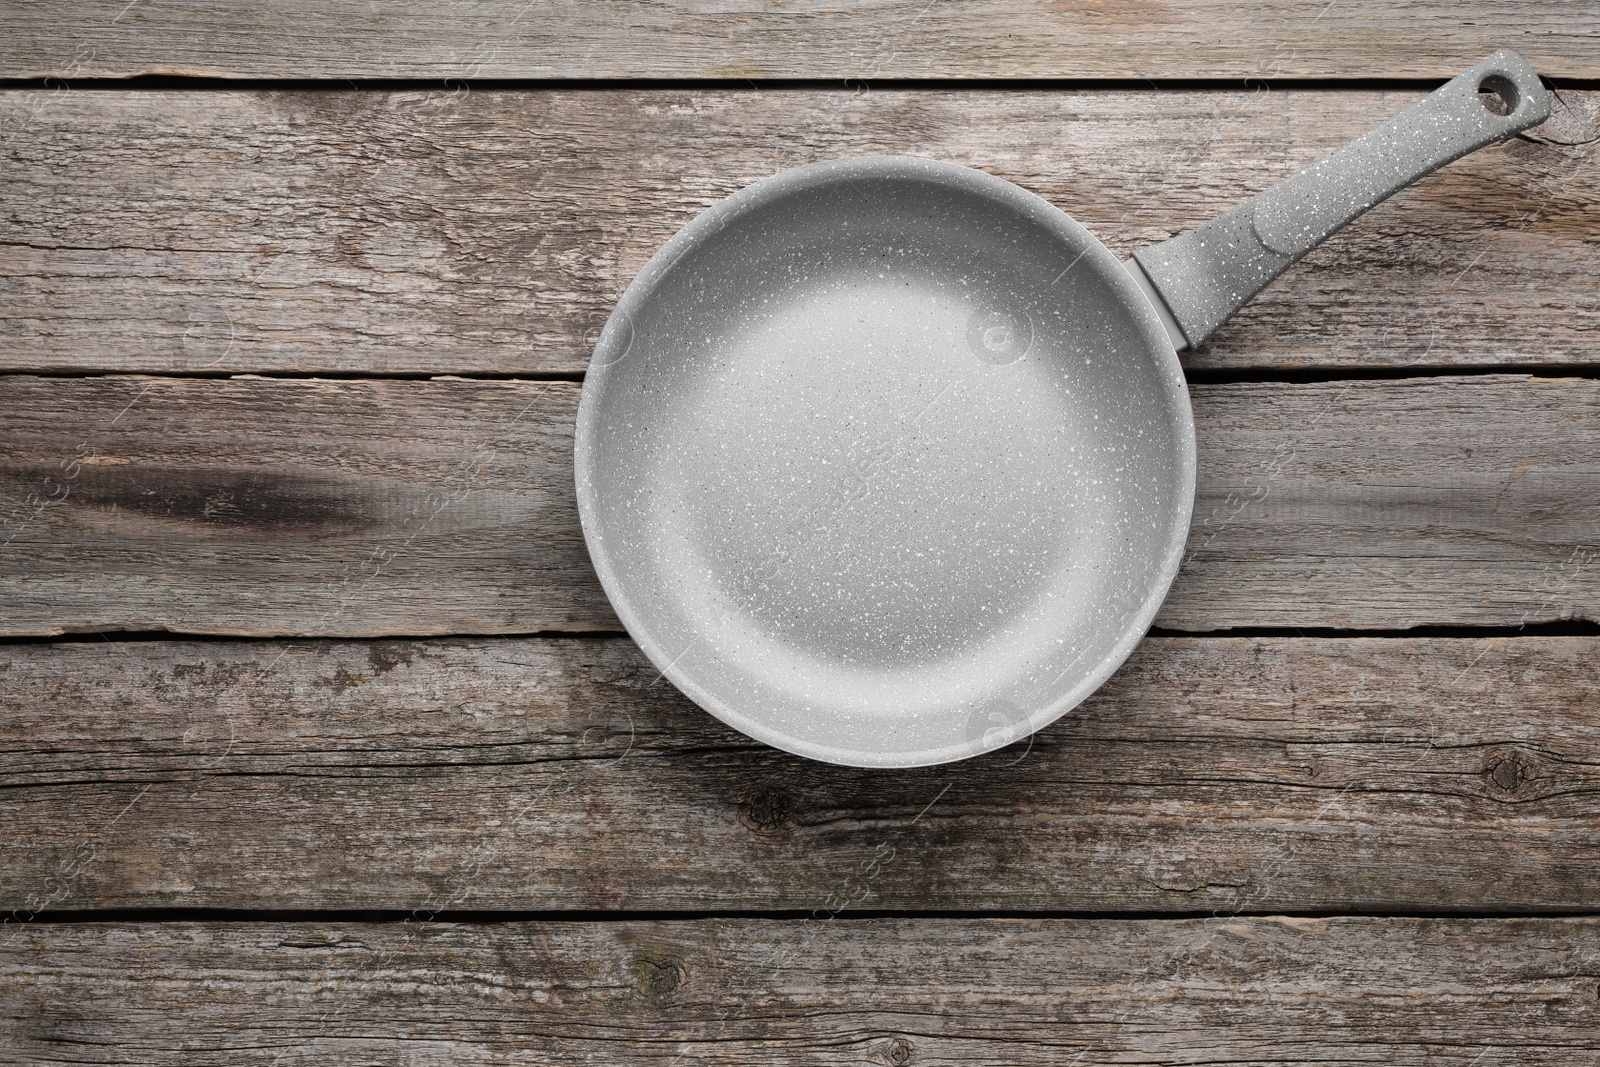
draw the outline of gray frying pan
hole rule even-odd
[[[1518,53],[1501,50],[1326,159],[1216,219],[1120,262],[1077,221],[1025,189],[978,170],[914,157],[870,157],[805,165],[756,182],[713,205],[676,234],[629,284],[599,337],[581,393],[576,434],[576,486],[584,535],[601,583],[625,628],[662,674],[707,711],[754,738],[805,757],[860,767],[904,767],[953,761],[1004,746],[1050,723],[1098,688],[1143,638],[1174,579],[1189,528],[1195,483],[1195,432],[1178,350],[1198,344],[1264,286],[1345,223],[1439,166],[1545,120],[1550,102],[1535,72]]]

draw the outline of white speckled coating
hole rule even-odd
[[[1097,688],[1131,652],[1151,622],[1177,570],[1194,497],[1195,434],[1182,370],[1154,310],[1110,252],[1062,211],[1016,186],[977,170],[911,157],[874,157],[804,166],[758,182],[714,205],[674,236],[630,284],[600,339],[581,394],[576,443],[577,492],[585,536],[602,584],[629,633],[672,683],[726,723],[784,750],[839,764],[900,767],[947,762],[1003,746],[1053,721]]]

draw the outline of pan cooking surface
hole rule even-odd
[[[598,344],[580,408],[577,482],[586,535],[602,581],[629,632],[672,681],[714,714],[764,741],[813,757],[854,764],[904,766],[960,758],[1022,737],[1081,700],[1131,652],[1166,592],[1187,530],[1193,481],[1193,427],[1179,365],[1156,319],[1110,253],[1060,211],[1001,179],[946,163],[885,157],[803,167],[756,184],[711,208],[670,242],[631,285]]]

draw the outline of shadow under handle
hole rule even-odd
[[[1458,158],[1546,120],[1551,99],[1526,58],[1503,48],[1328,157],[1214,219],[1161,243],[1136,252],[1127,266],[1148,296],[1158,297],[1169,334],[1177,327],[1174,343],[1178,349],[1199,345],[1248,300],[1336,230],[1411,183]],[[1495,101],[1482,93],[1493,93],[1507,110],[1499,115],[1486,105]]]

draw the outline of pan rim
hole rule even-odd
[[[1034,193],[986,171],[919,156],[879,155],[850,157],[796,166],[748,184],[702,211],[662,245],[626,287],[609,316],[595,351],[607,344],[607,334],[653,298],[655,289],[676,261],[746,212],[826,182],[905,177],[929,178],[1018,209],[1035,221],[1086,243],[1082,256],[1096,262],[1144,334],[1148,352],[1157,364],[1177,452],[1175,476],[1179,490],[1159,567],[1153,569],[1144,599],[1111,648],[1060,697],[1032,709],[1008,729],[986,733],[981,743],[957,743],[914,751],[833,747],[777,730],[737,710],[686,673],[638,615],[601,537],[591,475],[603,429],[599,418],[610,368],[622,360],[589,366],[580,393],[575,435],[574,472],[580,521],[589,555],[608,601],[631,638],[663,677],[710,714],[750,737],[787,752],[828,763],[865,768],[902,768],[943,764],[1000,749],[1053,723],[1097,690],[1124,663],[1145,636],[1167,596],[1181,564],[1191,522],[1195,490],[1196,442],[1189,391],[1178,356],[1147,297],[1103,243],[1065,211]]]

